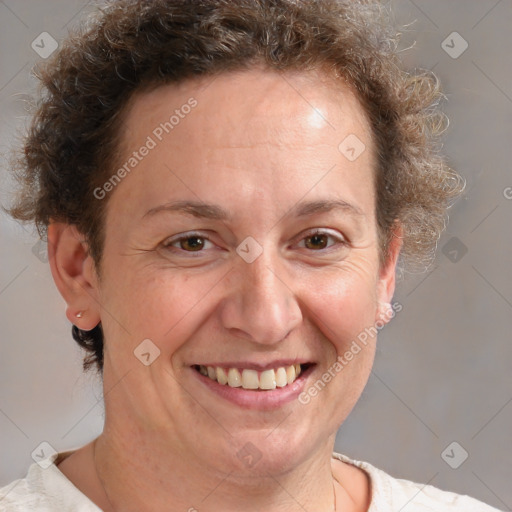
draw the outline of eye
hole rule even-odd
[[[334,245],[339,244],[337,245],[344,246],[348,243],[342,238],[338,236],[335,236],[330,233],[323,230],[317,229],[310,233],[302,239],[300,243],[304,242],[304,246],[302,246],[317,252],[326,249],[330,248]],[[328,239],[335,240],[335,242],[328,246]]]
[[[177,238],[167,240],[162,244],[165,249],[180,251],[185,252],[204,252],[203,249],[209,244],[213,245],[208,237],[198,233],[188,233]]]
[[[163,248],[172,252],[181,253],[198,253],[205,252],[204,249],[213,248],[214,244],[211,242],[209,237],[201,233],[191,232],[177,237],[166,240],[162,245]],[[337,245],[342,247],[347,245],[347,241],[340,236],[336,236],[324,230],[316,229],[309,233],[299,241],[299,247],[303,247],[315,252],[320,252],[331,248]]]

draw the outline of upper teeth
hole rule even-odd
[[[284,367],[279,367],[276,369],[271,369],[260,372],[250,369],[244,369],[241,371],[236,368],[226,368],[199,365],[199,369],[200,373],[218,382],[223,385],[227,384],[231,387],[240,387],[254,390],[258,389],[267,390],[271,390],[277,387],[283,387],[294,382],[301,372],[301,367],[299,363]]]

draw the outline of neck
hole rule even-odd
[[[248,512],[264,510],[274,512],[314,510],[320,512],[331,512],[335,510],[336,492],[339,510],[352,510],[341,503],[346,495],[342,492],[335,491],[331,465],[333,439],[322,449],[292,468],[265,468],[263,458],[260,467],[254,466],[254,471],[223,471],[188,452],[186,456],[170,442],[160,442],[158,436],[141,435],[131,432],[125,436],[120,430],[106,427],[103,433],[94,443],[94,460],[95,470],[104,491],[103,509],[107,512],[127,512],[145,510],[151,502],[151,510],[157,512],[199,511],[206,508],[212,512],[233,512],[241,510]]]

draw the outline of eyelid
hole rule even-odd
[[[324,235],[332,238],[336,240],[338,244],[333,244],[332,246],[322,249],[315,251],[310,251],[313,252],[320,253],[324,251],[327,251],[336,245],[346,245],[350,242],[346,238],[337,231],[335,235],[332,231],[325,228],[313,228],[304,232],[299,235],[299,243],[309,237],[316,235]]]

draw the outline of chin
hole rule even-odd
[[[279,476],[285,474],[301,465],[307,459],[309,454],[314,452],[319,448],[312,443],[311,431],[305,428],[302,436],[296,429],[287,431],[278,428],[271,431],[267,430],[259,432],[253,432],[243,436],[236,436],[235,441],[230,443],[230,449],[231,455],[226,462],[229,472],[235,468],[237,473],[241,476],[249,475],[253,477]]]

